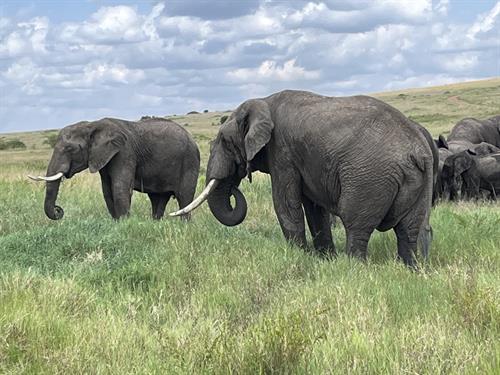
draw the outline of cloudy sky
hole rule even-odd
[[[2,0],[0,4],[0,132],[58,128],[80,120],[91,120],[107,116],[132,119],[145,115],[182,114],[192,110],[224,110],[233,108],[247,98],[264,96],[285,88],[305,89],[328,95],[350,95],[500,76],[500,0],[313,0],[309,1],[233,0],[132,1],[76,0]]]

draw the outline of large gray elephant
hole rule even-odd
[[[452,129],[447,139],[449,149],[454,153],[464,151],[473,147],[478,144],[485,142],[496,147],[500,147],[500,115],[498,115],[484,120],[480,120],[473,118],[466,118],[459,121]]]
[[[394,108],[374,98],[361,96],[339,98],[323,96],[303,91],[286,90],[264,98],[249,100],[241,104],[221,128],[211,147],[206,176],[207,186],[201,195],[187,207],[171,215],[185,214],[207,199],[211,212],[222,223],[229,226],[240,224],[246,216],[246,200],[238,188],[242,179],[255,171],[270,173],[274,207],[285,238],[306,247],[304,211],[316,250],[330,255],[335,253],[330,226],[330,213],[340,217],[346,229],[348,254],[366,258],[368,240],[375,229],[385,231],[394,228],[398,243],[398,254],[407,265],[413,266],[417,239],[421,232],[427,246],[430,240],[429,216],[431,208],[434,178],[434,159],[431,147],[433,140],[425,130]],[[229,203],[232,194],[235,198],[235,208]]]
[[[100,120],[91,122],[84,121],[65,127],[60,132],[47,171],[47,177],[30,177],[34,179],[46,181],[45,212],[50,219],[57,220],[63,218],[64,210],[55,204],[62,177],[70,178],[77,173],[89,168],[91,173],[99,172],[106,205],[112,217],[116,219],[128,215],[131,201],[132,190],[147,193],[151,201],[153,218],[159,219],[163,216],[166,205],[172,195],[177,199],[180,209],[193,200],[196,187],[200,162],[199,151],[195,142],[189,133],[175,122],[160,118],[151,118],[135,122],[110,118],[105,118]]]
[[[478,156],[467,150],[452,155],[446,159],[442,176],[444,184],[449,191],[451,200],[457,200],[461,198],[470,199],[475,199],[485,197],[490,198],[495,200],[500,192],[500,153],[489,154]]]

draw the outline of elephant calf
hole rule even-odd
[[[462,197],[467,198],[481,198],[483,191],[490,199],[496,199],[497,195],[500,191],[500,153],[477,156],[468,151],[462,151],[447,158],[443,168],[443,183],[449,191],[451,200],[457,200]]]
[[[47,177],[29,177],[33,179],[46,181],[45,212],[50,219],[55,220],[61,219],[64,213],[61,207],[55,205],[62,176],[68,178],[88,168],[91,173],[99,172],[105,201],[111,216],[116,219],[128,215],[133,190],[147,193],[151,201],[153,218],[159,219],[163,216],[167,202],[172,195],[177,199],[180,208],[186,206],[193,198],[195,192],[199,170],[200,158],[198,147],[190,134],[175,122],[160,118],[150,118],[136,122],[110,118],[105,118],[100,120],[91,122],[84,121],[63,128],[60,132],[47,171]]]

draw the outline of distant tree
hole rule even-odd
[[[57,141],[58,133],[51,133],[47,135],[46,134],[43,144],[47,144],[48,145],[52,148],[54,148]]]
[[[220,123],[221,125],[225,123],[228,118],[228,115],[223,115],[220,119]]]
[[[210,110],[206,109],[202,112],[204,113],[208,113],[209,111]]]
[[[18,139],[5,140],[3,137],[1,140],[0,138],[0,150],[17,149],[26,149],[26,145],[21,141]]]

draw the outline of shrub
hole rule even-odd
[[[228,115],[225,115],[220,118],[220,123],[221,125],[225,123],[228,118]]]
[[[43,143],[48,145],[52,148],[54,148],[57,141],[58,135],[58,133],[51,133],[47,135],[46,135],[45,139]]]
[[[0,150],[17,149],[26,149],[26,145],[21,141],[18,139],[5,140],[3,137],[1,140],[0,138]]]

